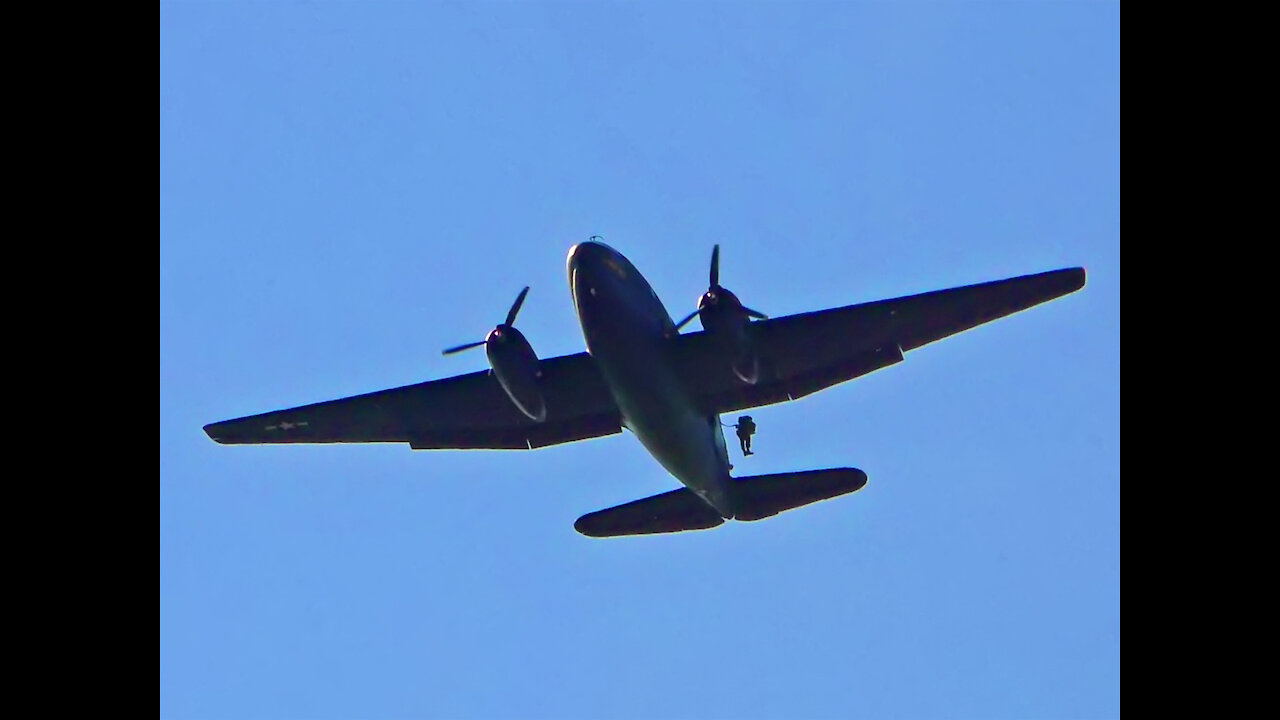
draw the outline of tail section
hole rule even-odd
[[[736,478],[732,480],[736,506],[735,519],[743,521],[754,521],[773,516],[786,511],[853,492],[862,488],[867,483],[867,475],[863,471],[853,468],[828,469]]]
[[[735,507],[735,520],[756,521],[796,508],[856,491],[866,485],[867,477],[863,471],[853,468],[838,468],[737,478],[730,480]],[[686,487],[585,515],[576,521],[575,530],[590,537],[607,537],[678,532],[714,528],[725,522],[718,511]]]
[[[713,528],[725,522],[719,512],[687,488],[676,490],[585,515],[577,520],[574,527],[579,532],[590,537],[600,537],[668,533]]]

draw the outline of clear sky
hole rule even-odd
[[[1095,2],[783,3],[391,3],[181,2],[160,5],[160,715],[177,718],[1092,718],[1120,714],[1120,167],[1119,4]],[[401,445],[222,447],[203,436],[203,423],[483,369],[483,352],[441,358],[441,348],[483,338],[525,284],[533,286],[518,323],[543,357],[583,350],[563,272],[567,248],[595,233],[631,258],[677,318],[694,308],[714,242],[722,245],[721,281],[748,305],[777,316],[1083,264],[1090,274],[1084,291],[910,353],[904,363],[797,402],[755,410],[757,456],[734,460],[743,475],[853,465],[870,475],[863,491],[766,521],[670,536],[590,541],[571,528],[578,515],[678,487],[630,434],[530,452],[414,452]]]

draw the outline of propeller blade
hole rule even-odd
[[[687,324],[697,315],[699,311],[695,310],[679,322],[675,327],[676,331],[678,331]]]
[[[529,291],[530,287],[526,286],[522,290],[517,297],[510,310],[507,316],[505,324],[509,326],[513,325],[517,315],[524,301],[526,296]]]
[[[768,319],[768,316],[758,311],[743,306],[742,309],[744,313],[751,317],[759,319]]]
[[[486,344],[485,340],[469,343],[442,350],[442,354],[447,356],[448,355],[453,354]]]
[[[719,246],[717,243],[713,249],[710,270],[710,287],[714,287],[718,286],[719,268]]]

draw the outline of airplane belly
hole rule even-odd
[[[624,258],[601,244],[582,243],[571,249],[568,261],[569,282],[589,354],[595,359],[623,417],[623,423],[668,472],[727,518],[733,516],[726,454],[717,450],[718,417],[703,417],[670,365],[664,349],[665,334],[674,328],[670,318],[647,283]]]
[[[652,338],[637,338],[630,342],[611,343],[612,338],[599,338],[596,343],[589,343],[589,348],[612,390],[626,426],[669,473],[719,511],[723,517],[732,517],[727,485],[728,475],[726,456],[717,451],[716,434],[719,418],[702,416],[669,366],[658,341]]]

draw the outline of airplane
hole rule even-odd
[[[707,288],[693,312],[676,323],[642,274],[623,255],[594,237],[571,247],[567,259],[568,283],[587,351],[541,360],[514,324],[529,289],[521,290],[505,319],[481,340],[446,349],[446,355],[484,346],[491,369],[381,391],[213,423],[203,427],[210,439],[223,444],[407,442],[411,449],[532,449],[616,434],[627,428],[683,488],[580,516],[573,527],[590,538],[645,535],[715,528],[728,520],[753,521],[859,490],[868,481],[864,471],[849,467],[734,478],[719,415],[794,400],[903,361],[905,352],[1079,290],[1085,283],[1084,268],[1069,268],[908,296],[774,318],[744,306],[735,294],[719,284],[719,244],[713,250]],[[696,315],[704,330],[680,333]]]

